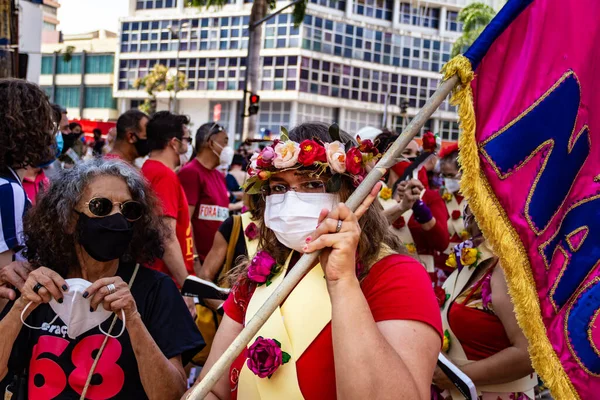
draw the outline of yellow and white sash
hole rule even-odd
[[[454,211],[458,211],[463,214],[462,210],[454,194],[452,194],[452,198],[449,202],[445,202],[447,210],[449,215],[448,224],[448,232],[451,239],[456,233],[460,238],[462,230],[464,232],[464,222],[462,218],[456,219],[451,218]],[[445,254],[450,254],[451,251],[456,244],[451,242],[445,252]]]
[[[252,240],[248,238],[245,234],[246,230],[251,223],[258,225],[256,222],[251,219],[251,212],[247,212],[241,215],[242,223],[242,227],[244,235],[248,257],[250,260],[256,253],[258,248],[259,238],[252,239]]]
[[[459,367],[475,361],[468,360],[464,350],[458,339],[454,334],[448,322],[448,312],[451,305],[460,294],[465,290],[477,268],[472,268],[464,267],[460,271],[457,269],[449,276],[443,286],[444,290],[450,295],[442,310],[442,319],[444,332],[448,331],[450,346],[447,355],[450,360]],[[537,384],[537,376],[534,374],[508,383],[489,385],[476,386],[479,394],[483,392],[496,393],[523,392],[531,398],[534,399],[534,388]],[[477,248],[482,254],[479,260],[479,264],[493,257],[492,251],[488,246],[486,241]],[[450,390],[453,400],[464,398],[457,390]]]
[[[292,400],[303,399],[297,376],[296,363],[303,353],[331,320],[331,303],[323,270],[318,263],[302,280],[285,301],[283,305],[277,308],[250,343],[254,343],[255,339],[259,336],[278,340],[281,344],[282,350],[290,354],[291,358],[289,362],[279,367],[270,379],[260,378],[248,369],[246,363],[242,368],[238,385],[238,400],[274,400],[287,399]],[[284,266],[278,275],[273,278],[271,285],[257,287],[251,298],[246,313],[245,324],[253,317],[267,299],[284,280],[293,252],[288,258]]]

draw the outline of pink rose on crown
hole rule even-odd
[[[332,172],[337,173],[346,173],[346,158],[345,147],[340,141],[335,141],[330,143],[325,143],[326,154],[328,163]]]
[[[255,341],[248,349],[247,366],[254,374],[261,378],[270,377],[275,373],[280,366],[288,362],[292,357],[287,353],[282,351],[281,345],[277,340],[264,338],[259,336]]]
[[[282,169],[294,167],[297,164],[300,151],[299,144],[292,141],[288,141],[284,142],[281,142],[276,145],[274,149],[275,155],[273,162],[274,167],[278,169]]]
[[[272,164],[276,156],[275,150],[272,147],[268,146],[260,152],[256,161],[257,161],[257,166],[260,168],[269,168]]]
[[[268,287],[271,283],[270,279],[276,274],[277,264],[275,259],[271,255],[264,251],[259,251],[250,262],[247,275],[249,280],[259,285],[259,286],[266,283]]]

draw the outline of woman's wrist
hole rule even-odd
[[[327,280],[327,285],[330,296],[333,297],[338,295],[342,296],[346,294],[350,290],[357,288],[360,290],[360,283],[356,275],[348,275],[350,276],[340,278],[333,280]]]

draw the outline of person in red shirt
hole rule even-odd
[[[112,150],[103,157],[107,159],[121,159],[133,165],[136,159],[140,157],[145,157],[149,152],[146,129],[149,119],[148,115],[136,109],[132,109],[122,114],[117,121],[116,128],[116,138]]]
[[[148,181],[162,203],[162,215],[166,221],[169,231],[164,244],[165,249],[163,258],[157,260],[149,267],[162,272],[172,277],[180,288],[186,277],[194,274],[193,244],[187,198],[174,171],[180,164],[180,154],[185,154],[191,141],[190,133],[187,127],[189,120],[186,116],[173,114],[167,111],[161,111],[153,115],[147,126],[148,145],[151,151],[149,159],[144,163],[141,171]],[[192,298],[184,298],[190,310],[195,309]]]
[[[230,365],[229,373],[218,381],[207,398],[215,399],[260,398],[263,391],[271,398],[303,398],[307,400],[405,398],[429,398],[431,380],[440,348],[442,334],[440,313],[427,273],[417,261],[406,255],[397,237],[390,232],[379,207],[370,207],[382,186],[378,183],[354,213],[342,203],[355,189],[353,181],[364,172],[364,153],[347,133],[339,131],[330,135],[326,124],[305,123],[290,131],[290,140],[273,144],[252,159],[250,186],[264,193],[255,207],[265,211],[258,214],[261,248],[244,268],[238,268],[237,281],[224,305],[225,314],[212,346],[210,355],[201,373],[202,380],[267,297],[277,289],[300,254],[324,250],[318,261],[258,332],[259,337]],[[333,140],[332,135],[352,145],[347,158],[344,144]],[[262,172],[269,172],[269,180],[259,181]],[[365,151],[373,145],[363,143]],[[339,185],[329,181],[334,176]]]
[[[46,176],[43,169],[38,167],[25,167],[25,173],[22,184],[23,188],[32,204],[35,205],[39,194],[46,189],[49,184],[49,180]]]
[[[229,196],[226,186],[224,177],[217,169],[224,159],[231,149],[228,145],[228,135],[224,128],[215,123],[208,123],[199,127],[196,134],[195,146],[197,155],[194,159],[180,169],[178,176],[187,198],[192,222],[194,242],[199,260],[203,262],[206,256],[212,247],[214,236],[222,222],[229,217]]]

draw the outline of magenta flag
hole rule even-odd
[[[600,399],[600,234],[600,0],[510,0],[466,54],[476,75],[470,86],[474,98],[471,105],[467,85],[455,98],[460,104],[459,112],[464,130],[460,140],[463,175],[461,186],[486,236],[499,256],[507,278],[518,321],[529,341],[531,359],[536,370],[558,399]]]

